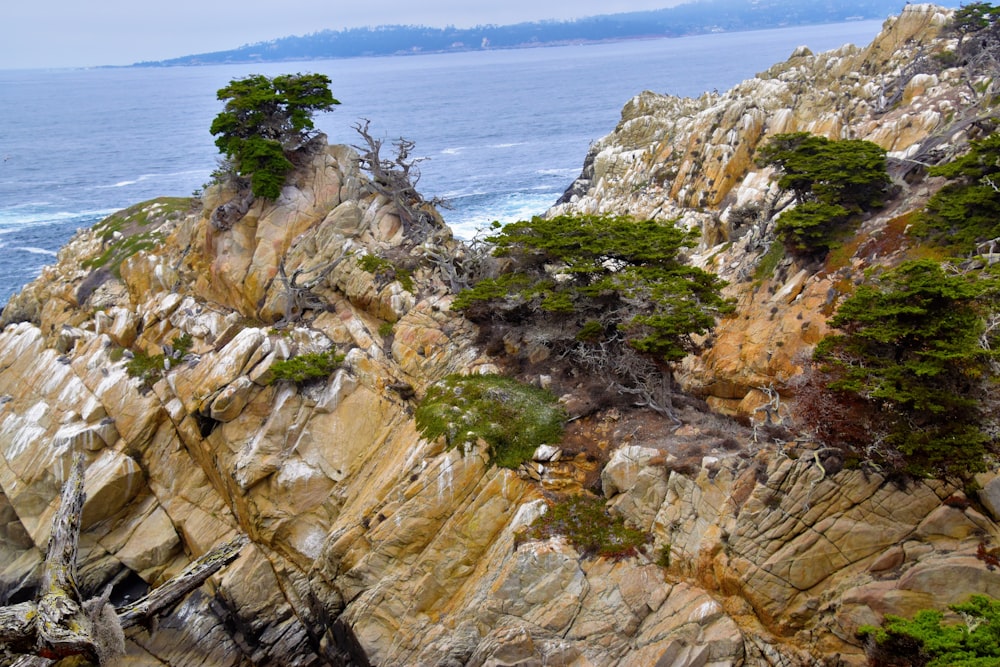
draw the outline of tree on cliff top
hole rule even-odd
[[[231,162],[237,174],[250,178],[253,195],[271,199],[277,198],[286,177],[293,167],[289,155],[303,146],[311,137],[314,129],[313,114],[318,111],[329,111],[339,103],[329,90],[330,78],[321,74],[296,74],[271,77],[255,75],[233,80],[217,93],[218,99],[226,101],[224,109],[213,121],[210,130],[217,137],[215,143]]]

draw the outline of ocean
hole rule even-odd
[[[692,97],[713,89],[724,90],[788,57],[799,44],[818,52],[848,44],[867,45],[882,27],[879,20],[828,25],[662,39],[525,49],[298,62],[168,68],[114,68],[0,71],[0,305],[35,277],[77,229],[88,227],[116,210],[158,196],[188,196],[209,182],[219,160],[208,126],[222,107],[215,93],[232,79],[258,73],[318,72],[331,77],[334,96],[342,102],[333,113],[317,115],[316,123],[332,143],[360,144],[354,125],[368,119],[372,135],[390,143],[399,136],[415,142],[421,176],[417,188],[426,198],[441,197],[451,204],[442,214],[457,235],[467,238],[494,221],[509,222],[544,213],[579,173],[590,144],[613,130],[626,101],[643,90]]]

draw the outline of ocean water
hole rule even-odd
[[[819,26],[615,43],[516,50],[245,65],[151,69],[0,70],[0,305],[38,274],[77,229],[90,226],[115,210],[158,196],[188,196],[209,181],[219,159],[208,126],[221,107],[215,93],[232,79],[254,73],[321,72],[331,77],[333,94],[343,103],[332,113],[317,115],[316,122],[332,143],[360,144],[354,125],[369,119],[371,133],[389,143],[400,136],[415,142],[421,176],[417,187],[426,198],[441,197],[452,205],[442,213],[457,235],[468,238],[495,220],[509,222],[545,212],[579,173],[590,144],[613,130],[628,99],[644,90],[691,97],[713,89],[723,90],[788,57],[798,44],[820,52],[849,43],[865,45],[878,33],[882,22],[868,21]]]

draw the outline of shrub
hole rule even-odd
[[[416,425],[422,436],[429,439],[444,437],[449,448],[472,446],[481,438],[488,444],[491,463],[500,467],[516,468],[529,459],[539,445],[558,442],[561,438],[566,415],[550,392],[498,375],[451,375],[431,386],[415,412]]]
[[[551,505],[548,511],[533,522],[525,534],[526,539],[544,539],[561,534],[584,556],[603,557],[617,560],[635,555],[639,547],[651,540],[650,535],[627,525],[621,517],[611,515],[608,511],[603,498],[583,495],[567,496]]]
[[[128,361],[126,365],[126,371],[129,376],[140,380],[143,386],[149,387],[162,377],[165,369],[165,358],[164,354],[150,355],[142,351],[134,352],[133,358]]]
[[[983,595],[973,595],[967,602],[948,607],[966,619],[962,624],[942,625],[943,613],[932,610],[922,610],[911,620],[888,614],[881,627],[862,626],[857,633],[865,642],[870,665],[879,666],[950,667],[990,667],[1000,664],[1000,602]]]
[[[283,380],[298,383],[302,383],[328,377],[337,369],[346,356],[332,349],[324,352],[309,353],[292,357],[286,360],[275,361],[269,368],[274,382]]]
[[[407,291],[411,293],[415,293],[415,288],[412,275],[410,271],[400,267],[388,260],[374,255],[366,254],[360,256],[358,260],[358,266],[365,271],[372,274],[378,279],[390,282],[394,280],[399,282],[400,286]]]

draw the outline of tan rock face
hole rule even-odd
[[[252,540],[239,559],[157,624],[129,636],[130,665],[348,664],[362,654],[373,664],[474,665],[527,664],[608,665],[805,664],[837,654],[849,665],[864,661],[854,633],[858,625],[985,591],[1000,596],[999,576],[974,557],[979,544],[1000,541],[995,519],[944,500],[958,490],[930,481],[899,488],[877,475],[824,466],[820,452],[798,452],[752,440],[749,430],[711,431],[689,424],[675,431],[632,433],[601,472],[590,455],[549,451],[518,472],[489,467],[482,447],[462,453],[419,437],[412,418],[415,396],[446,374],[496,369],[474,344],[475,328],[450,310],[448,282],[426,257],[458,250],[445,228],[411,244],[392,204],[369,189],[349,148],[319,149],[274,202],[257,202],[228,231],[212,227],[210,213],[234,193],[211,188],[199,210],[164,221],[165,244],[124,261],[120,275],[77,303],[88,274],[80,264],[101,250],[93,233],[78,234],[49,269],[5,310],[0,342],[0,591],[26,593],[34,582],[70,451],[85,450],[89,463],[80,580],[87,596],[116,581],[161,583],[209,548],[240,532]],[[738,307],[679,375],[721,410],[749,415],[797,372],[851,279],[866,263],[861,251],[819,271],[781,260],[770,274],[754,276],[754,262],[766,248],[768,228],[735,229],[727,222],[729,206],[754,201],[769,190],[768,175],[752,165],[753,149],[771,133],[803,129],[869,137],[899,152],[928,133],[952,86],[947,74],[910,80],[901,106],[875,122],[871,77],[906,60],[913,44],[932,39],[941,14],[922,5],[891,22],[876,46],[815,55],[804,52],[728,93],[688,101],[643,93],[628,103],[616,134],[598,144],[591,190],[567,208],[676,216],[703,233],[695,259],[726,276]],[[544,511],[551,491],[593,488],[598,478],[612,510],[652,536],[643,554],[617,562],[583,557],[566,540],[523,541],[524,529]],[[274,382],[274,362],[331,348],[346,355],[340,368],[314,383]],[[407,263],[413,284],[377,277],[358,260],[367,253]],[[129,359],[144,354],[165,356],[145,383],[127,373]],[[983,480],[984,506],[998,506],[992,477]],[[874,239],[886,221],[873,218],[862,231]],[[846,104],[831,107],[826,89],[835,85]],[[185,357],[173,352],[185,334],[192,342]],[[684,453],[675,450],[681,439],[701,454]]]

